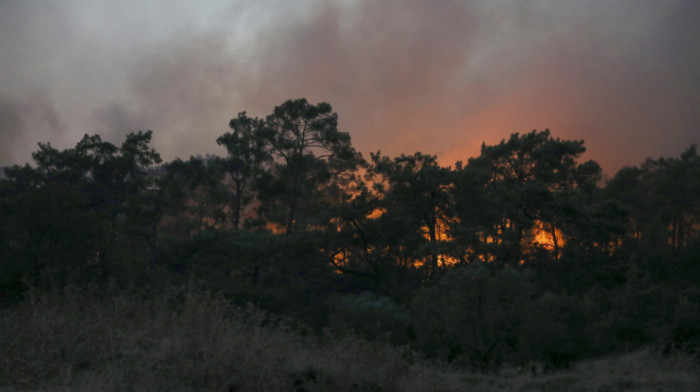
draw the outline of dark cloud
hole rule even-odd
[[[461,84],[455,77],[466,63],[472,37],[478,26],[474,12],[462,1],[436,2],[421,0],[406,1],[362,2],[351,8],[327,5],[305,22],[272,30],[256,55],[261,71],[256,87],[270,91],[278,100],[290,96],[307,96],[314,100],[330,101],[339,112],[343,127],[351,132],[356,143],[365,151],[381,149],[393,154],[419,148],[427,140],[444,140],[449,129],[448,124],[454,120],[460,107],[464,104],[454,92],[454,83]]]
[[[99,107],[93,110],[91,116],[94,132],[105,136],[109,139],[122,139],[130,132],[143,129],[149,122],[141,117],[141,114],[130,111],[123,103],[113,102],[103,107]]]
[[[359,2],[355,7],[326,6],[300,23],[291,23],[269,31],[255,55],[259,65],[256,81],[243,90],[243,101],[251,101],[248,91],[266,91],[252,96],[254,101],[303,96],[332,102],[341,115],[341,125],[352,134],[356,145],[365,152],[380,149],[392,155],[417,150],[439,154],[443,163],[450,164],[477,154],[482,141],[496,143],[511,133],[550,128],[557,137],[585,139],[590,150],[586,158],[599,160],[609,172],[625,164],[635,164],[650,155],[675,155],[687,145],[697,140],[698,111],[692,108],[697,96],[699,71],[671,58],[700,53],[691,43],[689,31],[699,25],[688,22],[689,2],[670,4],[622,1],[607,5],[589,1],[568,5],[537,3],[497,3],[414,1]],[[675,42],[668,46],[656,37]]]
[[[228,120],[235,114],[236,74],[236,61],[232,56],[224,36],[220,34],[208,34],[203,36],[185,36],[162,43],[156,50],[140,59],[129,71],[130,101],[115,101],[93,111],[91,117],[92,127],[114,139],[123,138],[128,132],[150,129],[155,130],[154,141],[160,151],[167,157],[196,155],[210,152],[216,148],[215,138],[226,131]]]
[[[0,145],[0,165],[6,165],[14,162],[15,157],[12,151],[17,147],[15,144],[24,129],[24,123],[22,117],[20,117],[20,112],[18,103],[9,98],[0,96],[0,135],[2,135],[2,142]]]
[[[44,94],[36,93],[21,101],[13,98],[0,95],[0,166],[5,166],[26,161],[30,158],[26,151],[32,151],[36,149],[36,143],[47,140],[60,135],[65,131],[65,127],[54,109],[52,104]]]
[[[648,156],[675,155],[691,143],[700,141],[697,130],[700,123],[700,112],[694,109],[700,89],[700,68],[687,69],[688,59],[675,62],[673,52],[680,52],[684,56],[696,56],[700,52],[688,34],[689,29],[698,30],[697,25],[682,21],[690,2],[656,4],[644,1],[633,8],[628,1],[608,6],[589,7],[574,20],[572,24],[529,45],[520,38],[513,38],[522,43],[521,50],[529,55],[527,62],[521,62],[523,72],[504,72],[515,77],[515,84],[498,95],[492,106],[476,114],[485,118],[479,127],[523,131],[534,128],[551,127],[555,134],[569,138],[584,139],[589,148],[588,157],[599,161],[607,171],[613,172],[624,164],[636,164]],[[498,57],[502,62],[515,57],[503,52]],[[532,25],[524,30],[537,31]]]
[[[61,133],[66,139],[97,131],[110,140],[120,140],[128,131],[154,129],[154,144],[166,159],[220,151],[215,141],[239,110],[263,117],[286,99],[304,97],[313,102],[328,101],[340,115],[340,128],[351,133],[355,145],[365,153],[379,149],[391,155],[416,151],[437,154],[445,165],[477,155],[482,142],[496,143],[511,133],[550,128],[556,137],[585,140],[589,149],[586,158],[598,160],[611,173],[624,164],[636,164],[648,156],[675,155],[698,139],[700,88],[700,49],[694,41],[700,34],[699,3],[692,0],[621,0],[614,2],[583,0],[577,2],[420,0],[350,1],[294,1],[258,2],[246,0],[234,2],[227,12],[212,16],[198,9],[190,26],[187,12],[195,13],[186,2],[180,2],[164,21],[154,18],[166,3],[150,3],[125,23],[130,14],[98,1],[99,6],[81,8],[71,1],[54,5],[56,18],[34,2],[2,2],[0,93],[10,98],[3,105],[3,123],[14,124],[39,112],[26,109],[26,92],[42,88],[63,119],[70,119],[71,131]],[[23,125],[13,134],[3,124],[3,137],[17,145],[32,145]],[[119,25],[129,26],[121,35]],[[39,78],[39,87],[29,81]]]

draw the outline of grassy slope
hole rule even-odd
[[[445,370],[419,360],[407,350],[370,343],[355,338],[305,337],[253,309],[236,309],[217,297],[196,291],[176,290],[171,292],[155,294],[101,294],[100,300],[93,294],[74,292],[62,295],[44,295],[15,308],[0,310],[0,391],[28,390],[71,391],[437,391],[688,391],[700,384],[700,373],[696,365],[685,359],[664,360],[648,350],[614,358],[585,362],[567,372],[536,377],[526,374],[492,376]]]

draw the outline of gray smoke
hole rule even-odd
[[[108,1],[0,2],[0,82],[3,145],[14,144],[12,160],[30,156],[37,134],[18,124],[30,117],[43,118],[27,108],[30,91],[46,91],[43,102],[70,127],[39,133],[63,144],[74,144],[83,133],[100,133],[108,140],[119,141],[130,131],[154,129],[154,146],[167,159],[205,153],[223,153],[214,140],[227,130],[228,120],[243,110],[262,117],[288,98],[306,97],[312,102],[329,101],[340,116],[340,128],[351,133],[355,145],[364,153],[380,149],[390,155],[419,151],[436,154],[447,165],[476,155],[482,142],[496,143],[511,133],[550,128],[557,137],[585,140],[589,151],[586,158],[598,160],[610,174],[624,164],[636,164],[648,156],[674,156],[699,138],[700,50],[694,41],[700,34],[700,3],[692,0],[639,0],[558,2],[509,0],[445,1],[414,0],[256,1],[213,1],[195,6],[185,0],[135,3],[128,10]]]
[[[38,142],[48,140],[60,135],[64,132],[65,128],[52,104],[44,94],[37,93],[30,96],[21,101],[13,98],[0,95],[0,166],[6,166],[20,162],[25,156],[25,151],[29,150],[34,151]]]

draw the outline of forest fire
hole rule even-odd
[[[488,367],[497,365],[482,354],[506,340],[522,346],[518,353],[503,351],[498,354],[510,360],[548,361],[561,367],[577,352],[584,352],[598,338],[574,342],[570,336],[613,336],[611,344],[629,348],[628,334],[610,334],[611,328],[626,331],[632,326],[632,337],[651,337],[676,328],[664,315],[652,326],[635,305],[640,295],[656,309],[666,309],[668,301],[653,303],[658,298],[681,298],[673,312],[697,324],[697,306],[681,289],[697,269],[683,260],[696,260],[698,233],[697,197],[666,199],[670,187],[676,196],[694,192],[700,160],[693,146],[678,159],[647,161],[641,169],[624,172],[600,190],[599,168],[595,163],[577,164],[576,159],[584,150],[582,142],[554,139],[548,131],[516,135],[494,147],[483,146],[481,156],[454,170],[438,166],[434,157],[418,153],[392,158],[374,154],[368,163],[351,149],[348,136],[337,131],[327,103],[314,107],[302,100],[285,102],[266,123],[241,114],[231,126],[241,132],[221,138],[229,154],[224,158],[171,162],[150,178],[140,165],[155,164],[159,155],[147,147],[152,133],[129,134],[122,148],[87,135],[74,149],[60,151],[43,144],[35,157],[37,165],[7,168],[1,181],[0,230],[0,258],[16,272],[0,288],[20,299],[23,282],[63,281],[76,271],[84,271],[86,285],[96,276],[111,278],[111,266],[125,266],[113,279],[154,277],[156,281],[199,279],[232,300],[303,316],[306,323],[314,314],[320,331],[331,318],[358,332],[367,327],[377,336],[414,329],[417,339],[407,342],[415,348],[450,352],[459,341],[462,360]],[[339,143],[325,152],[293,149],[318,142],[288,129],[289,124],[302,124],[319,115],[314,130],[330,127],[316,137]],[[362,166],[381,183],[370,191],[365,182],[343,188]],[[649,256],[643,264],[617,251],[624,247]],[[647,286],[634,281],[652,279],[654,290],[666,290],[673,295],[648,295]],[[602,286],[592,268],[614,275]],[[550,335],[557,346],[576,348],[551,355]],[[343,164],[323,158],[340,150]],[[298,142],[275,144],[286,137]],[[66,263],[70,260],[84,260],[85,265]],[[562,308],[576,317],[561,317]],[[612,305],[605,296],[621,299]]]
[[[576,390],[697,390],[700,383],[700,117],[700,0],[638,1],[436,1],[424,0],[140,1],[10,1],[0,0],[0,349],[0,390],[82,390],[341,391]]]
[[[533,237],[530,244],[537,248],[544,249],[554,253],[555,257],[559,259],[559,251],[565,244],[561,230],[557,228],[552,224],[549,224],[539,220],[537,220],[532,230]]]

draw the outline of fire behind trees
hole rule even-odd
[[[60,151],[45,143],[33,155],[34,165],[8,167],[0,181],[0,294],[6,307],[21,300],[28,286],[57,288],[67,284],[168,285],[197,278],[237,303],[250,303],[295,319],[319,330],[327,327],[410,345],[432,356],[481,369],[540,361],[557,368],[574,360],[658,342],[668,350],[698,351],[700,336],[700,160],[694,144],[677,158],[649,159],[639,166],[624,168],[603,185],[600,167],[594,161],[580,162],[585,142],[555,139],[548,130],[513,135],[494,146],[482,145],[481,154],[451,168],[439,167],[435,156],[418,153],[391,158],[375,152],[366,160],[352,147],[349,135],[338,130],[338,118],[328,103],[311,104],[300,98],[285,102],[264,119],[251,118],[243,111],[230,122],[231,131],[212,141],[226,148],[226,155],[161,163],[160,155],[149,146],[152,131],[129,134],[120,147],[87,134],[75,147]]]

